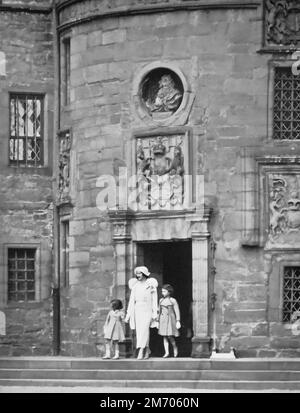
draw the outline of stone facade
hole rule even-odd
[[[51,285],[52,280],[53,208],[52,185],[52,149],[54,74],[53,59],[53,38],[51,12],[45,11],[29,13],[28,8],[23,11],[21,6],[35,5],[37,8],[42,2],[14,2],[2,1],[0,7],[1,34],[0,47],[1,54],[0,97],[1,107],[0,120],[1,124],[0,139],[0,222],[1,230],[0,241],[1,245],[0,264],[0,306],[6,317],[6,334],[0,336],[0,355],[41,355],[52,354],[52,308]],[[9,113],[9,95],[11,93],[37,93],[45,95],[45,128],[44,132],[45,144],[44,148],[45,164],[37,168],[26,168],[9,165],[9,132],[10,128]],[[37,301],[25,303],[7,303],[7,248],[35,247],[40,258],[40,264],[37,272],[36,286],[40,289],[36,293]],[[45,6],[49,6],[49,2],[43,2]]]
[[[51,193],[51,168],[32,176],[28,174],[20,176],[3,167],[3,197],[15,199],[10,209],[6,200],[1,217],[7,230],[5,242],[17,242],[12,236],[13,228],[24,228],[24,243],[40,237],[49,251],[54,241],[53,285],[60,290],[60,326],[53,327],[60,332],[60,351],[62,355],[87,356],[101,355],[104,341],[102,329],[111,298],[118,297],[126,304],[128,297],[127,285],[134,266],[150,260],[150,268],[161,284],[164,280],[164,258],[152,257],[146,244],[191,242],[191,259],[186,264],[186,273],[176,279],[177,287],[186,279],[192,294],[191,312],[193,320],[190,356],[209,356],[212,336],[217,349],[228,352],[234,346],[239,356],[299,356],[299,336],[293,322],[282,323],[282,288],[284,267],[289,263],[300,267],[299,240],[299,140],[277,142],[272,139],[272,90],[275,67],[292,65],[292,53],[295,46],[292,16],[298,13],[296,2],[256,1],[148,1],[130,0],[116,2],[84,0],[79,1],[56,1],[58,42],[62,67],[54,90],[50,29],[40,46],[44,61],[32,53],[28,58],[32,65],[37,64],[34,81],[46,88],[51,97],[56,89],[56,123],[53,135],[55,183]],[[48,211],[33,231],[23,214],[31,209],[33,219],[38,213],[25,202],[26,186],[30,187],[30,203],[36,187],[39,210]],[[121,190],[136,173],[140,188],[148,188],[139,192],[139,201],[128,208],[127,198]],[[63,224],[68,221],[68,276],[63,283],[62,255]],[[12,82],[22,85],[24,75],[29,83],[28,72],[7,70],[7,76],[3,78],[3,87]],[[46,317],[52,302],[45,295],[43,316],[38,321],[48,328],[37,339],[49,338],[51,323]],[[2,310],[7,313],[7,326],[21,332],[18,320],[19,309],[7,309],[4,303]],[[154,200],[166,181],[173,188],[159,204]],[[51,15],[44,13],[28,15],[50,27]],[[132,355],[132,336],[129,331],[122,351]],[[178,208],[183,193],[186,197],[188,192],[194,202]],[[280,21],[288,18],[288,30],[279,36]],[[168,76],[169,90],[162,90],[163,76]],[[51,231],[52,200],[54,215],[53,239]],[[22,15],[5,11],[6,19]],[[109,211],[101,205],[109,197]],[[204,187],[204,205],[198,195]],[[70,44],[70,66],[68,62],[67,44]],[[8,192],[14,178],[18,185]],[[277,10],[284,2],[286,10]],[[69,69],[70,80],[65,80]]]

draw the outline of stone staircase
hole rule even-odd
[[[235,390],[260,391],[300,391],[300,359],[254,359],[218,360],[183,358],[172,359],[151,358],[147,360],[124,359],[116,360],[103,360],[99,358],[48,357],[1,357],[0,362],[0,386],[5,393],[5,386],[14,386],[83,387],[112,388],[118,390],[134,388],[166,391],[163,389],[191,390],[237,391]]]

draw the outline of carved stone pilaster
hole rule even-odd
[[[266,46],[295,46],[300,44],[300,26],[299,22],[300,16],[300,5],[298,0],[265,0],[264,6],[265,10],[265,42]]]
[[[132,273],[132,246],[131,223],[133,215],[129,210],[114,210],[108,212],[109,217],[112,225],[112,235],[114,243],[116,266],[116,276],[114,290],[114,295],[120,298],[124,303],[128,302],[129,297],[127,285],[128,285],[128,280]],[[120,344],[121,350],[121,354],[125,354],[127,356],[131,356],[133,351],[131,336],[126,338],[125,342]],[[127,326],[127,337],[129,334],[129,329]]]
[[[113,238],[114,242],[126,242],[131,240],[131,221],[133,217],[133,214],[126,210],[117,210],[115,211],[109,211],[108,214],[112,224],[113,230]]]
[[[210,311],[209,306],[210,298],[209,283],[210,265],[209,261],[211,244],[210,246],[210,238],[209,223],[212,210],[205,207],[203,217],[193,217],[191,224],[192,250],[193,264],[192,262],[193,282],[193,326],[194,336],[192,340],[192,357],[209,357],[211,340],[210,336],[209,313]]]
[[[70,154],[72,142],[71,139],[71,134],[69,130],[65,130],[58,133],[59,158],[58,161],[58,170],[57,197],[56,195],[58,205],[71,203],[70,194]]]

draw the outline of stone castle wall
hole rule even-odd
[[[232,346],[238,349],[241,355],[271,355],[286,354],[275,339],[279,326],[270,326],[267,321],[268,277],[264,269],[264,255],[262,249],[242,247],[243,222],[241,149],[245,146],[267,146],[268,56],[256,53],[262,42],[260,9],[226,10],[164,12],[152,14],[103,19],[71,28],[71,97],[70,114],[73,133],[74,168],[75,208],[71,231],[70,281],[72,285],[68,293],[68,306],[79,309],[81,328],[72,317],[64,317],[65,352],[73,339],[80,337],[75,348],[83,354],[91,354],[95,335],[93,328],[96,319],[103,323],[105,311],[112,296],[116,282],[114,250],[111,241],[111,230],[107,217],[96,208],[96,198],[99,191],[96,187],[97,178],[102,174],[115,174],[117,165],[126,161],[132,135],[136,130],[146,128],[137,116],[133,101],[133,84],[138,73],[149,63],[172,64],[183,72],[196,98],[187,124],[192,128],[196,170],[205,174],[206,196],[214,210],[212,233],[217,245],[216,253],[217,333],[220,348],[225,350]],[[70,323],[79,327],[73,330],[74,336],[70,337]],[[293,342],[286,341],[286,347],[293,346]]]
[[[53,43],[51,14],[41,13],[30,14],[11,10],[0,11],[0,29],[1,33],[0,46],[1,55],[0,96],[1,107],[0,120],[1,125],[0,140],[0,223],[1,230],[0,241],[1,246],[0,261],[0,309],[6,314],[6,335],[0,337],[0,355],[28,355],[51,354],[52,342],[52,300],[51,296],[53,225],[52,172],[52,156],[54,69],[53,64]],[[46,167],[34,169],[17,168],[8,165],[9,119],[9,92],[45,93],[45,140]],[[5,283],[7,283],[7,257],[5,251],[8,246],[37,246],[41,259],[40,271],[37,276],[40,277],[40,301],[31,303],[7,303]]]
[[[268,198],[260,188],[259,199],[256,178],[263,180],[251,162],[257,157],[280,156],[292,153],[295,143],[278,146],[270,138],[270,54],[262,53],[263,29],[261,2],[252,0],[247,2],[203,2],[130,0],[121,2],[87,0],[83,1],[58,1],[58,33],[62,40],[71,38],[71,56],[70,103],[65,107],[61,101],[60,131],[71,128],[72,141],[70,172],[70,194],[73,206],[70,222],[70,261],[69,286],[61,288],[61,355],[94,356],[100,354],[103,344],[103,325],[110,301],[117,292],[125,303],[127,297],[116,269],[117,261],[124,273],[128,261],[119,259],[124,252],[114,246],[112,226],[107,213],[97,209],[98,177],[105,175],[118,176],[119,166],[126,166],[132,171],[132,141],[137,135],[151,132],[158,134],[172,130],[189,131],[192,145],[191,160],[194,173],[205,176],[205,198],[213,213],[210,228],[216,247],[215,259],[216,325],[217,347],[225,352],[234,346],[240,356],[298,356],[299,340],[288,324],[283,324],[276,315],[280,306],[279,269],[283,261],[300,262],[299,254],[267,247],[258,237],[251,241],[252,232],[261,231],[264,239],[268,230]],[[0,173],[2,177],[1,216],[5,229],[1,244],[40,242],[46,258],[43,262],[46,283],[42,302],[19,308],[3,307],[7,317],[8,335],[2,339],[2,354],[51,354],[51,300],[49,296],[51,275],[52,217],[51,166],[33,175],[7,167],[6,133],[2,132],[0,159]],[[4,17],[2,21],[4,37],[1,46],[7,61],[5,73],[1,75],[1,131],[8,130],[7,89],[25,88],[46,91],[49,101],[49,126],[51,117],[54,72],[52,50],[51,15],[46,13],[29,15],[1,12]],[[190,94],[190,106],[183,117],[177,117],[175,124],[159,127],[139,116],[136,98],[136,86],[147,65],[167,66],[183,74]],[[48,166],[52,165],[50,138]],[[2,258],[2,284],[6,266]],[[29,5],[45,4],[28,1]],[[19,344],[25,335],[24,347]],[[248,159],[244,150],[252,154]],[[128,257],[133,253],[127,248]]]

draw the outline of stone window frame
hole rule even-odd
[[[291,310],[291,308],[285,311],[283,310],[283,315],[282,313],[283,318],[285,317],[287,312],[288,318],[287,320],[283,320],[283,322],[291,322],[293,317],[296,312],[297,316],[300,312],[300,298],[298,297],[295,301],[293,296],[292,299],[291,299],[284,297],[283,300],[283,305],[285,305],[286,301],[284,300],[287,300],[288,307],[299,307],[295,310]],[[291,265],[289,264],[283,267],[283,280],[285,285],[285,273],[289,268],[289,271],[296,271],[300,274],[300,265]],[[294,293],[294,284],[293,282],[295,281],[292,277],[292,290]],[[285,292],[285,286],[284,284],[283,287],[283,295]],[[298,295],[299,295],[299,291],[297,288]],[[292,291],[289,288],[288,291]],[[298,281],[298,276],[297,279]]]
[[[11,170],[22,170],[22,173],[36,173],[37,170],[45,170],[51,168],[51,162],[52,158],[50,141],[51,142],[52,127],[51,114],[51,107],[53,104],[53,97],[51,94],[50,89],[45,88],[33,87],[20,87],[16,88],[10,88],[6,90],[7,96],[7,106],[8,114],[10,113],[10,97],[13,95],[35,95],[43,97],[42,114],[43,122],[42,129],[43,127],[43,145],[42,154],[43,152],[42,162],[40,165],[32,166],[19,165],[19,166],[10,163],[9,141],[10,133],[10,116],[8,115],[7,132],[7,137],[8,137],[5,141],[6,148],[5,149],[7,156],[6,163],[7,167]]]
[[[300,253],[298,248],[288,250],[284,251],[280,249],[272,252],[271,258],[271,262],[269,276],[269,290],[268,313],[268,322],[275,322],[280,323],[283,325],[290,325],[294,323],[290,322],[283,322],[283,290],[284,272],[284,268],[288,266],[300,266]]]
[[[71,215],[63,215],[59,217],[59,253],[60,254],[59,261],[59,265],[60,287],[62,288],[66,288],[70,286],[70,277],[69,279],[70,273],[69,275],[70,266],[68,269],[68,275],[64,272],[63,263],[67,265],[69,265],[69,257],[66,263],[64,257],[65,257],[63,248],[64,234],[64,228],[63,228],[68,222],[68,226],[70,224],[71,220]],[[68,252],[70,252],[70,229],[69,232],[69,245]]]
[[[136,121],[138,121],[153,127],[168,126],[181,126],[186,125],[190,114],[195,97],[195,95],[192,91],[191,87],[185,75],[177,65],[173,63],[161,61],[155,61],[145,66],[135,75],[132,86],[132,95],[134,107],[133,113],[136,114]],[[140,99],[141,85],[143,80],[151,71],[157,69],[167,69],[174,72],[180,79],[182,83],[184,92],[180,106],[171,116],[165,119],[157,120],[153,120],[149,113],[142,107]]]
[[[44,94],[39,94],[23,93],[19,93],[15,94],[10,92],[9,95],[9,121],[10,131],[11,133],[11,127],[12,115],[11,104],[13,100],[21,100],[26,102],[26,108],[29,100],[30,101],[36,100],[40,101],[41,111],[40,126],[41,124],[41,134],[39,138],[40,142],[40,161],[28,161],[27,150],[26,144],[28,139],[32,138],[32,136],[27,135],[23,144],[25,148],[25,156],[23,161],[19,159],[19,154],[17,160],[12,160],[10,157],[10,142],[13,138],[10,132],[9,138],[9,166],[13,167],[28,168],[36,168],[42,166],[44,163],[44,102],[45,98]],[[18,127],[16,125],[13,129],[15,133],[14,137],[20,140],[19,135]],[[34,139],[38,140],[38,136]]]
[[[0,293],[0,305],[11,308],[16,308],[20,307],[29,306],[42,300],[42,273],[41,269],[42,257],[42,252],[41,243],[8,243],[3,245],[3,269],[2,282],[0,282],[3,287]],[[8,299],[8,249],[36,249],[35,262],[35,300],[26,302],[9,302]]]
[[[59,93],[60,107],[60,111],[68,111],[71,103],[71,55],[72,39],[72,35],[70,31],[68,31],[60,36],[59,41]],[[69,68],[70,74],[68,95],[67,95],[66,72],[67,74],[66,53],[66,44],[70,45],[69,46]]]
[[[291,144],[300,145],[300,140],[289,140],[285,139],[281,140],[273,139],[273,124],[274,102],[274,88],[275,72],[276,68],[290,68],[292,72],[292,64],[296,62],[289,57],[285,57],[281,59],[276,57],[277,58],[272,58],[269,62],[268,90],[267,115],[267,141],[271,142],[275,145],[287,145]]]

